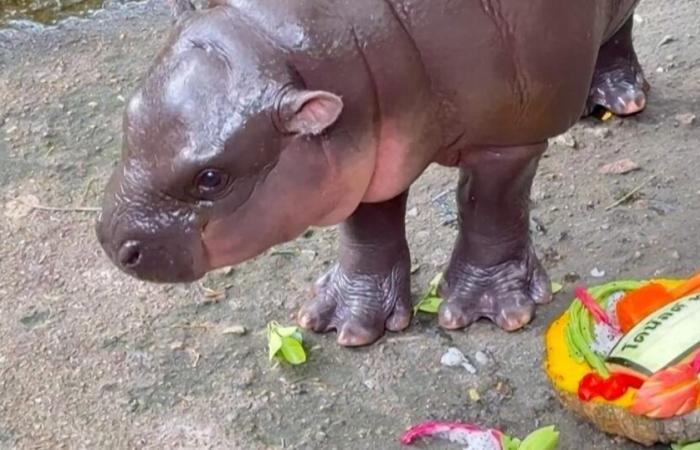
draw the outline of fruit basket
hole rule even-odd
[[[607,433],[621,436],[645,445],[660,443],[689,442],[700,440],[700,306],[700,272],[685,280],[659,279],[643,281],[616,281],[586,289],[577,286],[571,306],[549,326],[545,336],[545,371],[562,404]]]

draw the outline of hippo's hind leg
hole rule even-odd
[[[461,174],[458,188],[459,232],[450,263],[444,275],[440,291],[444,300],[439,312],[440,325],[448,329],[459,329],[482,317],[490,319],[503,329],[514,330],[526,325],[533,316],[536,304],[546,303],[552,299],[550,282],[532,247],[529,235],[529,208],[530,190],[540,157],[547,145],[543,143],[529,146],[470,150],[460,163]]]
[[[649,87],[633,46],[632,34],[633,20],[631,16],[622,27],[600,48],[586,109],[585,115],[592,113],[596,107],[602,107],[619,116],[626,116],[640,112],[645,108]]]
[[[405,213],[407,193],[382,203],[362,204],[341,227],[340,247],[338,261],[315,285],[314,298],[303,306],[298,314],[299,324],[320,333],[334,329],[338,331],[338,343],[345,346],[359,346],[373,343],[383,335],[385,330],[398,331],[408,327],[411,317],[410,278],[410,256],[405,234]]]

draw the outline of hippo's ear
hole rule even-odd
[[[330,92],[323,91],[293,90],[286,93],[280,105],[279,116],[283,130],[290,133],[306,135],[319,135],[336,121],[343,110],[343,103],[340,97]]]
[[[185,15],[195,10],[195,6],[193,4],[190,0],[167,0],[167,2],[175,19],[178,20]]]

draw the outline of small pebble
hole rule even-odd
[[[677,40],[676,39],[674,36],[670,35],[667,35],[663,37],[659,43],[658,46],[663,46],[673,42]]]
[[[477,351],[475,354],[475,359],[479,365],[485,365],[489,363],[490,359],[487,354],[481,351]]]
[[[572,148],[577,148],[577,143],[574,137],[569,133],[567,132],[560,135],[556,136],[553,140],[555,143],[566,146]]]
[[[443,366],[453,367],[461,365],[466,358],[462,352],[458,349],[454,347],[450,347],[442,356],[440,361]]]
[[[676,121],[678,121],[681,125],[685,125],[688,126],[694,124],[696,120],[696,115],[692,113],[680,113],[675,116]]]
[[[245,334],[247,330],[244,326],[238,325],[235,325],[224,328],[222,331],[222,334],[226,335],[230,334],[240,336]]]
[[[463,353],[458,349],[454,347],[450,347],[441,357],[441,364],[445,366],[450,367],[462,366],[465,370],[471,374],[476,374],[477,372],[476,368],[472,365]]]
[[[605,276],[606,274],[606,272],[596,267],[591,270],[590,275],[595,278],[601,278]]]

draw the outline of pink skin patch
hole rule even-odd
[[[428,421],[410,427],[401,437],[400,442],[404,445],[411,445],[415,440],[425,437],[435,437],[445,439],[451,442],[467,445],[466,450],[502,450],[502,434],[499,430],[481,428],[472,424],[457,422],[450,422]]]

